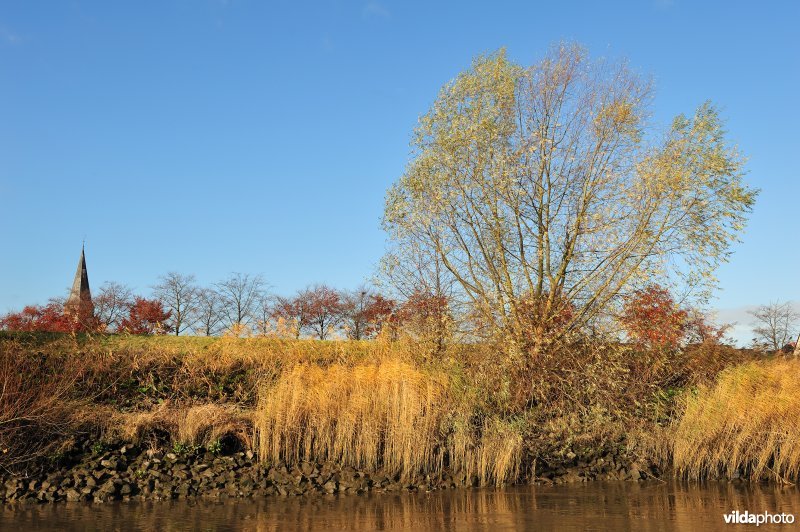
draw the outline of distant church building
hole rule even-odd
[[[84,248],[82,249],[74,280],[70,294],[65,305],[65,313],[76,318],[80,322],[85,322],[94,316],[94,306],[92,300],[88,277]]]

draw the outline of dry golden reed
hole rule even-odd
[[[332,461],[345,465],[372,470],[381,469],[405,478],[413,475],[441,473],[446,463],[471,480],[475,475],[481,483],[516,481],[522,456],[522,437],[498,420],[484,426],[483,437],[477,436],[463,420],[470,407],[455,396],[446,375],[430,375],[403,361],[387,358],[375,363],[352,366],[334,365],[324,368],[314,365],[298,366],[278,380],[276,384],[263,390],[254,419],[259,457],[266,462]],[[454,421],[461,421],[456,429],[452,431]]]
[[[677,423],[672,442],[673,462],[678,471],[690,478],[700,478],[718,474],[732,476],[738,469],[755,480],[765,477],[772,477],[778,480],[797,479],[800,469],[800,360],[775,359],[767,361],[753,362],[728,369],[722,373],[714,386],[703,386],[686,399],[684,414]]]
[[[259,452],[262,459],[274,461],[329,460],[356,467],[375,469],[382,467],[394,473],[431,471],[442,461],[435,448],[442,415],[446,410],[446,384],[429,377],[406,363],[387,360],[377,364],[361,365],[350,368],[340,365],[323,368],[315,365],[299,366],[280,379],[276,385],[264,393],[259,403],[255,419]]]
[[[484,422],[479,439],[475,436],[474,431],[460,429],[455,431],[452,448],[450,449],[451,461],[455,466],[464,472],[467,478],[477,478],[481,485],[492,483],[500,485],[518,480],[523,456],[523,440],[521,432],[511,424],[496,418],[489,418]]]

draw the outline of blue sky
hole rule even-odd
[[[800,112],[796,97],[800,80],[800,4],[793,2],[650,0],[619,2],[285,2],[164,0],[149,2],[4,2],[0,4],[0,224],[4,229],[0,266],[0,313],[63,294],[71,280],[84,236],[92,286],[114,279],[146,294],[159,275],[171,270],[195,274],[202,283],[213,283],[234,271],[263,274],[276,293],[289,293],[314,281],[350,288],[372,274],[385,246],[380,223],[385,189],[404,171],[412,128],[444,84],[467,66],[474,55],[506,46],[510,57],[527,65],[539,59],[550,44],[564,39],[582,42],[594,56],[624,57],[656,83],[655,119],[663,123],[711,98],[723,111],[731,137],[750,158],[748,183],[763,190],[747,230],[731,261],[718,272],[722,289],[713,303],[723,319],[747,321],[743,308],[775,299],[800,301],[798,220]]]

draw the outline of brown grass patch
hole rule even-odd
[[[178,421],[177,439],[180,443],[207,447],[212,443],[221,441],[225,437],[233,437],[244,447],[248,448],[252,447],[252,414],[235,407],[212,404],[206,404],[189,408],[183,412]]]
[[[101,440],[119,439],[139,444],[148,444],[155,447],[171,443],[177,443],[182,445],[207,447],[228,437],[233,438],[243,447],[250,448],[252,444],[252,412],[230,405],[204,404],[187,407],[174,405],[166,402],[149,411],[119,412],[107,407],[94,406],[90,409],[82,409],[74,415],[72,419],[80,419],[83,426],[92,426],[100,431]]]

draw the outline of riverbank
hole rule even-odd
[[[375,492],[431,491],[480,486],[480,478],[444,468],[435,474],[405,477],[383,471],[366,471],[330,462],[303,462],[288,466],[283,463],[269,465],[261,463],[251,450],[239,450],[225,454],[201,448],[164,451],[142,448],[131,443],[111,442],[105,447],[92,449],[89,440],[79,444],[80,449],[57,464],[39,464],[37,472],[0,476],[0,502],[21,504],[72,501],[96,502],[161,500],[257,498],[269,496],[305,496]],[[600,480],[640,481],[659,477],[660,471],[655,465],[634,461],[618,452],[609,451],[598,456],[574,456],[558,466],[538,462],[535,476],[526,478],[522,482],[553,485]]]
[[[790,377],[800,369],[800,361],[779,359],[748,362],[740,350],[708,344],[679,352],[637,352],[618,344],[570,344],[519,365],[486,345],[456,344],[434,354],[413,341],[327,342],[264,339],[41,335],[0,334],[2,390],[0,400],[0,500],[41,502],[253,497],[271,494],[331,494],[379,491],[431,491],[461,487],[671,478],[795,481],[797,474],[795,423],[782,423],[800,410],[795,386]],[[752,434],[772,435],[754,447]],[[773,397],[781,397],[781,410],[771,407]]]

